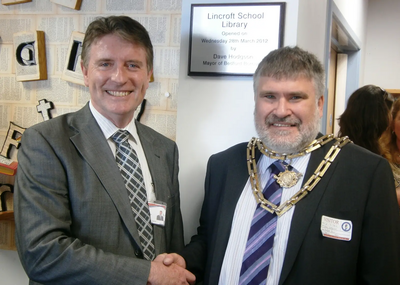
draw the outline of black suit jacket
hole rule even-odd
[[[356,284],[400,284],[400,216],[396,199],[392,173],[386,160],[354,144],[348,144],[343,148],[322,179],[312,191],[296,205],[291,225],[286,253],[279,284],[335,285]],[[204,284],[214,285],[218,283],[221,268],[230,233],[235,207],[248,178],[246,151],[246,144],[242,143],[209,158],[205,186],[205,196],[197,235],[193,236],[190,242],[181,253],[187,263],[187,268],[196,274],[198,281],[204,280]],[[342,241],[323,237],[320,229],[322,215],[352,221],[353,229],[351,241]],[[321,162],[333,143],[333,141],[312,153],[303,182],[307,181]],[[258,152],[257,159],[261,156]]]

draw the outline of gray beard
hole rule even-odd
[[[321,120],[319,117],[319,113],[318,108],[314,115],[314,119],[312,123],[305,127],[301,122],[298,126],[299,130],[299,134],[293,138],[289,138],[290,131],[277,131],[272,134],[271,130],[267,128],[268,124],[266,121],[261,126],[255,119],[255,125],[257,133],[263,144],[271,150],[275,152],[289,154],[298,152],[302,150],[312,142],[316,137],[319,131],[320,127]]]

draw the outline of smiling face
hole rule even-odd
[[[318,133],[323,110],[323,95],[317,99],[316,91],[313,81],[302,76],[295,79],[286,79],[278,80],[274,78],[264,76],[259,78],[255,96],[255,110],[254,114],[256,129],[260,138],[266,146],[276,152],[285,153],[293,153],[301,150],[313,141],[316,137]]]
[[[93,42],[90,48],[90,56],[86,68],[81,62],[85,85],[89,87],[92,103],[94,108],[118,127],[123,128],[132,120],[135,110],[141,103],[144,98],[152,72],[147,69],[146,52],[142,46],[124,40],[117,36],[112,34],[108,34]]]

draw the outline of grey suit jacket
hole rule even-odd
[[[280,285],[338,285],[375,284],[396,285],[400,284],[400,215],[396,199],[392,173],[388,161],[354,144],[348,144],[343,148],[322,179],[312,191],[296,205],[291,225],[285,258],[279,282]],[[212,156],[208,163],[205,185],[205,196],[197,235],[193,236],[191,241],[181,253],[186,261],[188,270],[194,272],[198,280],[210,285],[218,284],[219,276],[230,234],[235,207],[248,178],[246,151],[247,144],[243,143]],[[321,236],[321,219],[322,215],[338,219],[349,220],[353,222],[352,241],[341,241]],[[309,179],[325,156],[332,143],[312,152],[303,183]],[[258,151],[257,159],[261,156]]]
[[[30,279],[43,284],[146,284],[150,268],[150,262],[143,259],[137,228],[129,202],[124,182],[108,144],[87,105],[78,112],[63,115],[28,128],[23,135],[18,155],[19,164],[15,184],[15,215],[17,248],[22,264]],[[156,199],[167,203],[166,226],[153,225],[156,254],[179,251],[183,246],[183,230],[180,203],[178,179],[178,151],[175,143],[142,124],[136,122],[138,134],[141,141],[153,180]]]

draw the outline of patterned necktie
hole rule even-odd
[[[116,144],[116,161],[119,168],[127,189],[132,211],[133,211],[138,230],[143,252],[144,258],[148,260],[153,260],[155,256],[155,252],[153,239],[152,226],[150,222],[150,214],[147,199],[147,194],[144,183],[143,175],[136,152],[131,147],[128,141],[129,132],[125,130],[118,130],[112,137]]]
[[[277,219],[276,214],[273,214],[264,209],[258,204],[253,217],[243,259],[239,282],[240,285],[251,284],[265,284],[272,253],[273,242],[276,229]],[[270,177],[263,191],[264,197],[274,204],[279,205],[281,199],[282,189],[276,181],[273,176],[285,170],[284,166],[281,161],[276,161],[270,166],[271,172]]]

